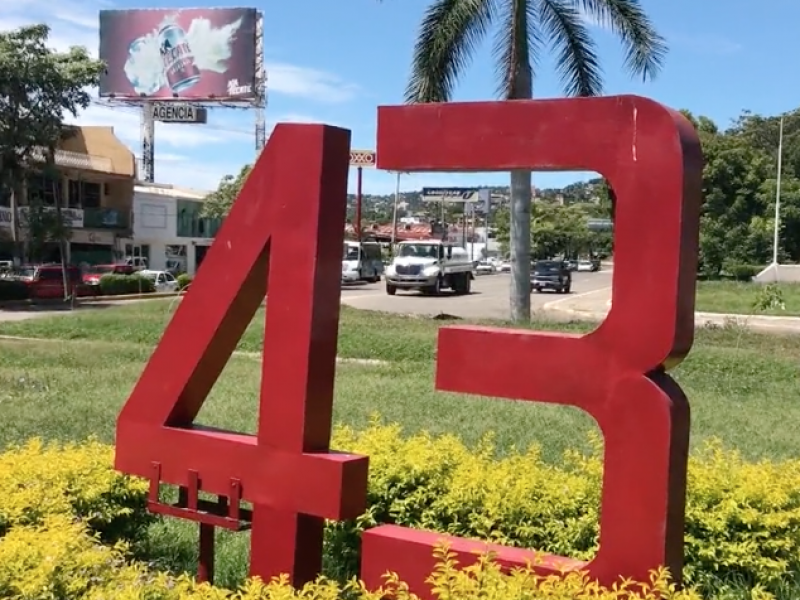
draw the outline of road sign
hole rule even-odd
[[[186,103],[154,103],[152,106],[152,116],[155,121],[170,123],[179,123],[202,124],[207,123],[207,109]]]
[[[350,166],[353,167],[372,168],[376,167],[376,152],[373,150],[363,150],[350,149]]]

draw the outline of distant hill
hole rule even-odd
[[[599,189],[603,182],[602,178],[596,178],[588,181],[572,183],[562,188],[547,188],[535,190],[535,200],[547,202],[568,204],[579,203],[592,203],[597,202]],[[364,222],[379,222],[383,223],[391,221],[394,204],[394,194],[377,195],[373,194],[364,194],[362,208]],[[421,201],[421,190],[409,192],[401,192],[399,216],[419,215],[434,216],[431,212],[432,206]],[[487,186],[491,191],[493,198],[493,204],[502,205],[508,203],[510,192],[508,186]],[[351,219],[355,209],[356,197],[351,193],[348,197],[348,212]]]

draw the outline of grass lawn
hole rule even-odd
[[[762,312],[754,308],[757,304],[759,295],[763,293],[764,285],[755,283],[724,281],[702,281],[697,284],[696,309],[702,312],[737,314],[760,314],[780,316],[800,316],[800,284],[777,284],[786,309],[773,308]]]
[[[0,324],[0,334],[38,338],[42,341],[0,341],[0,446],[38,436],[53,439],[82,439],[92,434],[112,443],[116,414],[130,391],[170,315],[169,301],[148,301],[120,308],[88,310],[79,314]],[[340,334],[340,357],[382,359],[384,364],[339,363],[336,383],[335,420],[361,429],[375,412],[388,421],[401,423],[407,431],[457,432],[470,444],[492,430],[501,448],[539,442],[547,459],[557,460],[565,448],[580,446],[594,423],[576,409],[440,393],[433,390],[435,334],[442,321],[359,311],[343,307]],[[732,328],[706,328],[699,330],[694,351],[672,374],[690,397],[694,446],[708,437],[719,437],[751,459],[800,456],[800,441],[792,425],[800,421],[798,366],[800,359],[800,336],[769,336]],[[204,423],[252,433],[256,419],[260,367],[258,357],[264,316],[260,311],[240,344],[241,353],[234,356],[198,418]],[[152,527],[151,538],[154,556],[173,568],[195,569],[196,527],[169,518]],[[218,579],[221,584],[235,584],[246,573],[247,534],[219,533]],[[534,323],[534,328],[589,330],[589,324]]]

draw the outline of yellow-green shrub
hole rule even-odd
[[[195,582],[188,577],[155,572],[140,563],[125,561],[125,546],[104,546],[89,534],[84,524],[72,522],[65,514],[46,518],[37,526],[14,526],[0,541],[0,597],[27,600],[337,600],[380,600],[389,594],[396,600],[413,600],[403,583],[390,574],[383,589],[368,592],[356,581],[341,585],[323,578],[298,590],[291,588],[283,577],[266,584],[256,579],[247,581],[240,590],[234,592]],[[504,575],[489,557],[482,557],[476,565],[462,570],[445,549],[439,549],[439,567],[430,578],[438,600],[611,600],[700,600],[693,592],[676,592],[670,585],[665,572],[653,574],[652,583],[643,587],[624,581],[615,589],[603,589],[579,573],[564,577],[539,577],[525,569]]]
[[[423,434],[403,438],[399,427],[374,424],[360,433],[343,427],[334,433],[334,447],[370,456],[369,511],[354,523],[328,525],[327,571],[341,577],[357,572],[360,530],[379,524],[394,523],[584,559],[595,554],[602,471],[601,444],[596,441],[594,454],[586,457],[570,451],[557,467],[543,462],[536,447],[525,452],[513,451],[498,460],[489,439],[472,452],[453,436],[433,437]],[[690,459],[686,525],[686,580],[717,589],[721,580],[736,580],[750,585],[771,584],[800,570],[800,461],[746,463],[736,452],[726,451],[715,441]]]
[[[147,482],[120,475],[113,468],[113,447],[90,440],[82,444],[45,444],[40,440],[34,439],[23,445],[10,447],[0,455],[0,535],[10,527],[40,523],[46,516],[65,515],[83,520],[107,542],[120,539],[135,540],[151,520],[146,508]]]

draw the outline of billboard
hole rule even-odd
[[[490,200],[490,190],[487,188],[468,188],[462,187],[432,188],[424,187],[422,191],[422,202],[429,202],[468,203],[475,203],[482,202],[487,208]]]
[[[106,69],[100,80],[99,96],[131,99],[176,100],[217,100],[240,101],[252,100],[256,93],[256,33],[257,11],[253,8],[196,8],[188,9],[100,10],[100,37],[99,58],[106,63]]]

